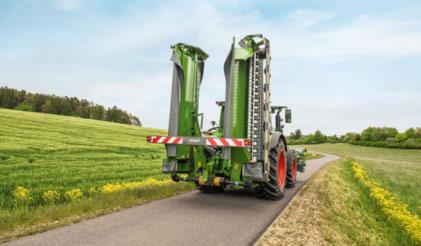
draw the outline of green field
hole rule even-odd
[[[382,148],[359,146],[344,144],[323,144],[319,145],[312,145],[306,146],[309,150],[320,151],[320,152],[337,154],[346,157],[352,157],[358,160],[363,166],[369,175],[382,185],[381,186],[394,193],[403,203],[408,204],[411,212],[421,217],[421,150],[388,149]]]
[[[326,167],[313,178],[288,208],[261,239],[260,244],[289,244],[293,242],[304,245],[308,244],[323,245],[329,244],[336,245],[421,245],[420,241],[414,239],[414,235],[420,237],[421,229],[420,217],[421,201],[421,150],[405,150],[368,147],[343,144],[321,144],[304,146],[310,150],[341,155],[343,159]],[[353,167],[353,163],[359,163],[367,174],[371,178],[381,187],[389,191],[398,203],[406,205],[412,217],[418,217],[413,233],[409,233],[403,224],[382,210],[384,206],[377,200],[373,198],[372,192],[357,179]]]
[[[145,192],[134,191],[120,192],[120,194],[102,194],[101,190],[104,185],[135,182],[143,181],[150,177],[159,180],[169,178],[161,173],[161,161],[165,155],[164,146],[145,144],[145,136],[152,134],[166,134],[162,131],[100,121],[53,115],[0,109],[0,238],[10,238],[6,234],[13,233],[17,235],[38,231],[33,229],[27,232],[21,228],[45,224],[77,215],[88,217],[95,216],[96,212],[101,213],[147,201],[149,196],[154,199],[193,188],[184,184],[166,184],[166,189],[153,195],[149,195]],[[113,195],[125,201],[111,202]],[[44,193],[49,191],[53,199],[49,199]],[[12,232],[18,229],[25,232],[19,233]]]

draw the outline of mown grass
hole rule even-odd
[[[318,153],[306,152],[305,154],[305,158],[306,160],[310,160],[319,159],[324,157],[323,155]]]
[[[51,223],[59,225],[74,220],[67,218],[79,218],[90,217],[120,208],[171,195],[170,194],[193,189],[190,185],[180,184],[171,184],[156,188],[148,187],[155,190],[153,194],[145,190],[139,193],[135,191],[125,191],[118,194],[103,194],[100,188],[107,184],[134,182],[141,181],[151,177],[160,180],[167,177],[161,173],[161,161],[165,155],[164,146],[145,144],[145,136],[156,134],[163,135],[164,131],[99,121],[78,118],[0,109],[0,238],[10,238],[10,235],[20,235],[34,231],[24,229],[29,226],[36,228],[52,227]],[[19,186],[28,191],[26,195],[29,199],[20,199],[16,192]],[[74,196],[64,196],[67,191],[79,189],[84,197]],[[46,199],[43,192],[52,191],[56,192],[53,201]],[[117,201],[113,196],[119,197]]]

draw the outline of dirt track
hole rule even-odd
[[[191,192],[106,215],[79,223],[55,229],[42,233],[21,238],[10,242],[4,245],[95,245],[243,245],[252,244],[286,206],[294,196],[311,176],[324,165],[339,158],[333,155],[327,155],[320,159],[309,161],[304,174],[298,174],[296,187],[287,190],[285,197],[278,201],[260,200],[249,194],[241,192],[234,192],[219,194],[203,194],[197,191]]]

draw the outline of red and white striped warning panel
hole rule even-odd
[[[160,136],[147,136],[147,142],[151,143],[168,144],[181,144],[183,143],[183,139],[182,137],[178,137]]]
[[[206,145],[213,146],[235,147],[247,147],[250,145],[250,141],[247,139],[228,138],[206,138]]]
[[[247,139],[227,138],[212,137],[210,138],[192,137],[179,137],[159,136],[147,136],[147,143],[166,144],[174,144],[197,145],[219,146],[224,147],[249,147],[251,142]]]

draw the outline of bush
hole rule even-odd
[[[24,111],[29,111],[29,112],[33,111],[32,106],[26,102],[24,102],[20,104],[13,109]]]

